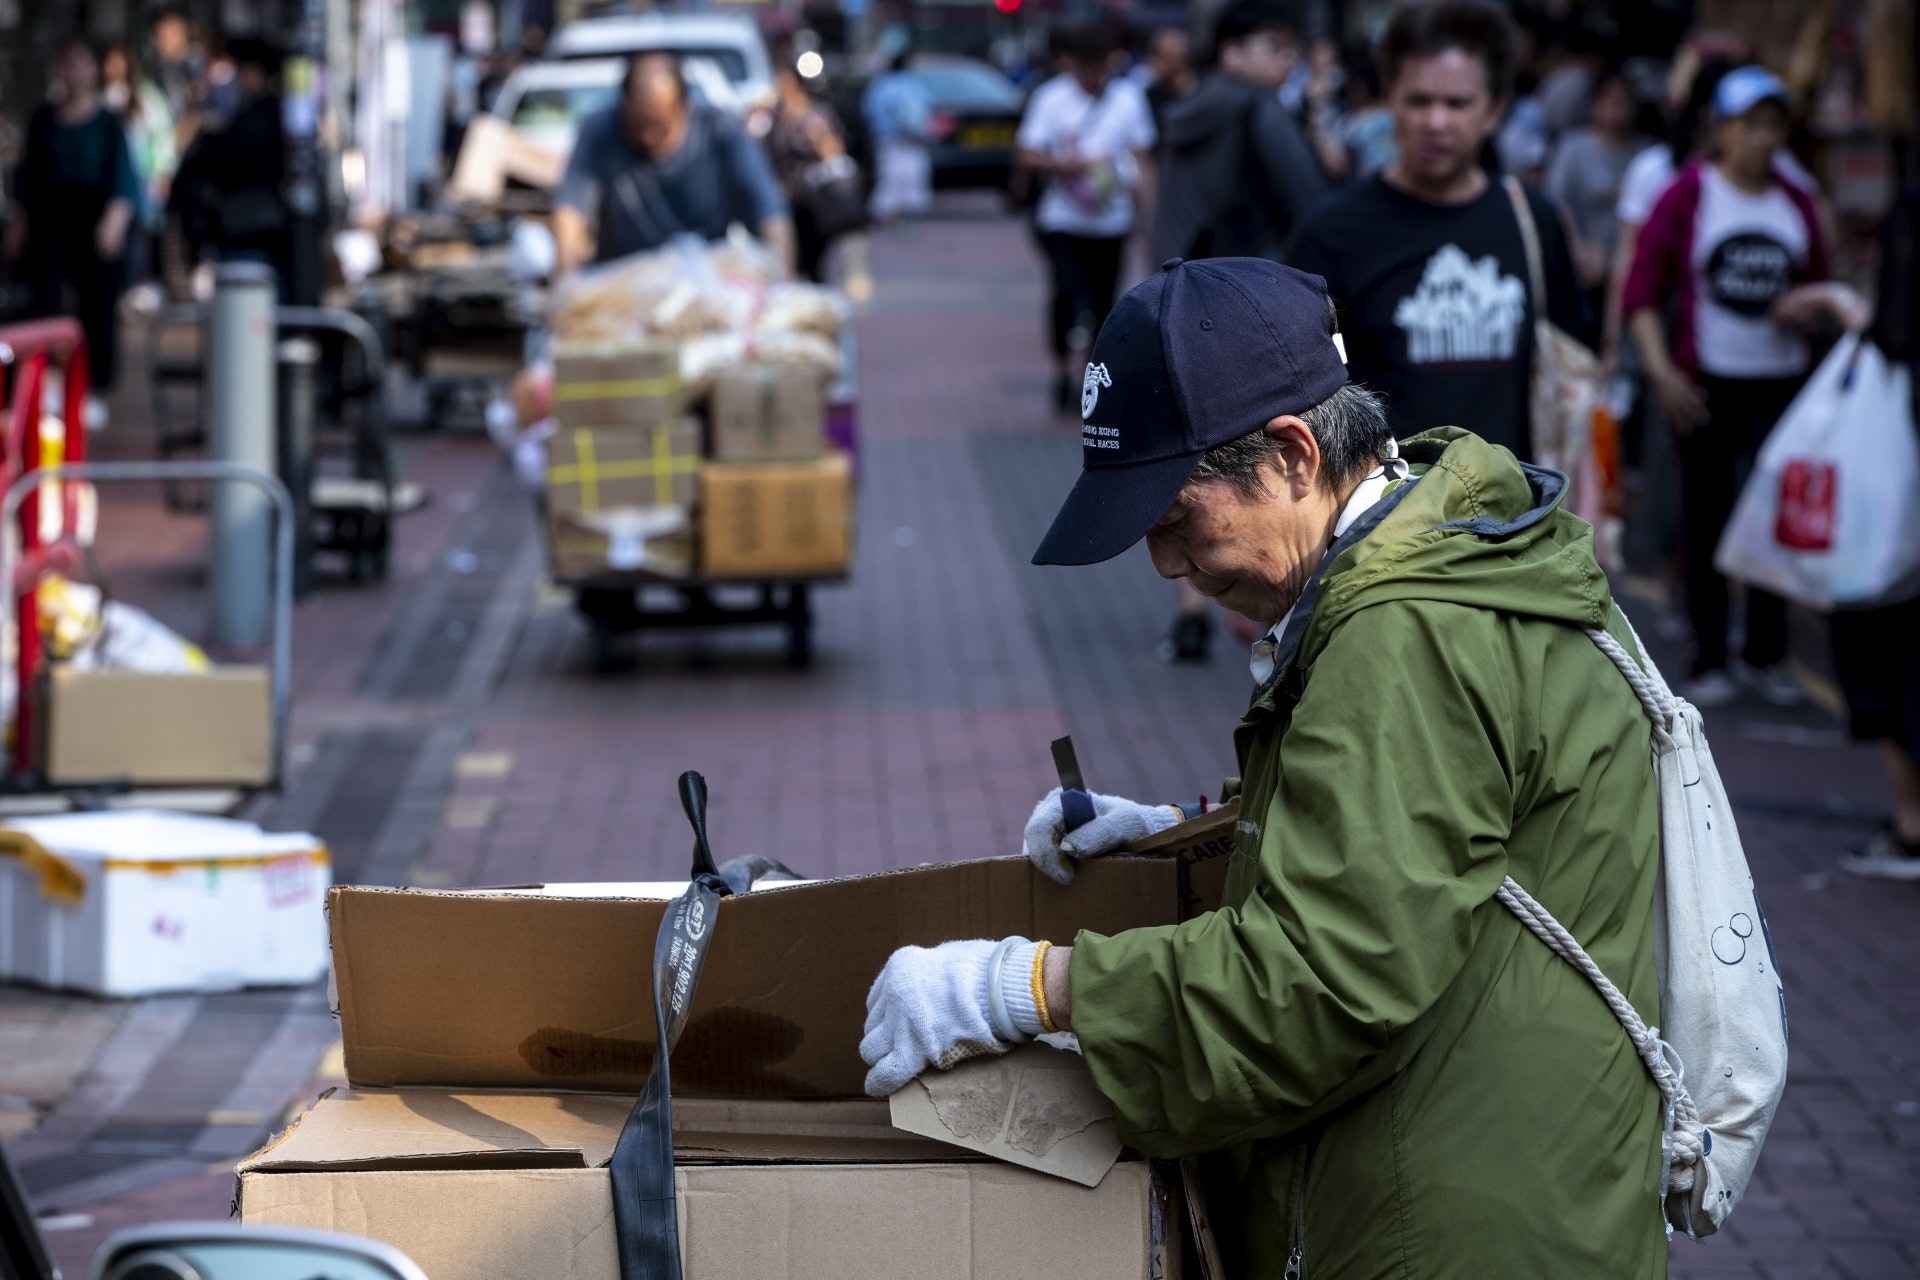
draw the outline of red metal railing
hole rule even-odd
[[[86,461],[87,441],[84,412],[88,386],[88,358],[84,336],[76,319],[55,317],[0,327],[0,350],[10,358],[0,362],[0,392],[7,407],[0,421],[0,492],[20,475],[54,463]],[[19,525],[21,568],[7,588],[12,592],[16,628],[17,685],[12,759],[15,772],[28,773],[34,764],[34,693],[42,648],[35,589],[46,564],[42,549],[48,544],[37,492],[22,505]],[[62,423],[65,436],[57,443],[42,438],[44,388],[49,368],[61,368],[64,384]],[[62,482],[59,518],[52,531],[56,538],[71,537],[77,530],[79,482]]]

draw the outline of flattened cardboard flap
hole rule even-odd
[[[396,1090],[335,1090],[321,1096],[287,1131],[238,1166],[241,1173],[292,1173],[331,1170],[386,1171],[443,1170],[589,1169],[606,1166],[634,1101],[619,1095],[462,1091],[409,1088]],[[746,1163],[898,1163],[967,1160],[955,1147],[901,1131],[890,1124],[887,1104],[881,1101],[805,1102],[685,1099],[674,1105],[676,1163],[691,1165]]]
[[[646,989],[662,902],[342,887],[328,896],[347,1076],[356,1085],[637,1092],[651,1064],[654,1020]],[[1168,858],[1103,858],[1087,864],[1071,886],[1055,885],[1021,857],[934,865],[903,871],[792,886],[724,899],[689,1024],[674,1054],[676,1096],[813,1099],[861,1098],[866,1069],[857,1052],[870,983],[897,947],[1017,934],[1069,944],[1082,928],[1105,934],[1179,920],[1179,866]]]
[[[1037,1043],[1023,1045],[1003,1055],[967,1060],[946,1071],[928,1071],[889,1098],[892,1122],[899,1129],[933,1138],[1091,1187],[1097,1187],[1122,1152],[1111,1103],[1099,1092],[1079,1055]]]

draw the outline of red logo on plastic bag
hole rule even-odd
[[[1778,544],[1788,549],[1804,551],[1827,551],[1833,546],[1836,521],[1837,466],[1828,462],[1795,459],[1788,463],[1782,475],[1774,535]]]

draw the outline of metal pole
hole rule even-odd
[[[321,355],[319,343],[310,338],[296,337],[278,343],[280,411],[278,437],[280,476],[290,493],[294,506],[294,535],[293,592],[302,597],[311,589],[313,573],[310,511],[313,464],[316,371]]]
[[[219,266],[212,314],[206,388],[210,452],[216,460],[246,465],[269,474],[275,473],[275,277],[271,268],[261,263],[234,261]],[[213,598],[212,640],[223,646],[254,646],[266,642],[269,628],[268,582],[269,508],[262,496],[228,484],[212,494],[212,570]]]

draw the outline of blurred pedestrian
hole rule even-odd
[[[1790,102],[1784,83],[1761,67],[1749,65],[1721,77],[1712,98],[1712,161],[1692,160],[1659,199],[1639,233],[1622,303],[1627,326],[1677,449],[1681,481],[1682,567],[1693,646],[1686,696],[1698,706],[1724,705],[1739,692],[1728,666],[1729,585],[1713,566],[1714,552],[1737,496],[1738,481],[1805,379],[1812,360],[1804,330],[1826,317],[1845,325],[1855,318],[1836,307],[1831,291],[1798,291],[1795,287],[1829,278],[1829,251],[1822,221],[1808,192],[1777,177],[1774,165],[1788,135]],[[1804,696],[1784,667],[1788,641],[1784,601],[1769,592],[1748,588],[1742,666],[1735,669],[1765,700],[1789,706]]]
[[[737,121],[716,107],[691,100],[676,57],[652,51],[629,59],[617,103],[584,118],[554,203],[557,274],[662,246],[678,235],[692,234],[709,241],[725,236],[730,225],[738,222],[756,233],[784,270],[792,265],[793,233],[788,207],[765,151],[747,138]]]
[[[823,259],[834,240],[864,219],[864,194],[857,167],[848,154],[841,124],[830,108],[816,100],[800,75],[789,43],[775,56],[775,106],[766,145],[791,210],[794,226],[796,274],[803,279],[821,282]]]
[[[175,203],[197,255],[203,259],[256,261],[272,267],[283,290],[289,275],[291,214],[281,189],[286,171],[286,143],[277,78],[282,64],[279,49],[266,40],[250,37],[232,40],[225,51],[233,66],[232,91],[221,114],[211,116],[181,161]]]
[[[1097,374],[1087,369],[1085,384],[1072,364],[1074,331],[1079,327],[1089,345],[1114,305],[1126,242],[1137,216],[1134,195],[1155,136],[1147,97],[1131,79],[1114,74],[1114,40],[1104,23],[1090,22],[1072,27],[1063,41],[1069,70],[1045,82],[1031,97],[1016,136],[1016,163],[1044,184],[1035,211],[1036,228],[1050,267],[1049,340],[1055,366],[1054,408],[1064,414],[1080,407]]]
[[[135,286],[147,280],[153,261],[153,247],[163,225],[169,190],[180,157],[176,149],[176,124],[166,95],[157,82],[143,74],[129,45],[118,43],[108,46],[103,56],[103,101],[121,120],[139,176],[141,195],[128,243],[125,283]]]
[[[1370,177],[1392,164],[1397,153],[1392,113],[1382,99],[1378,64],[1370,50],[1363,47],[1350,51],[1348,58],[1348,74],[1344,87],[1343,112],[1335,127],[1348,156],[1348,179],[1357,181]]]
[[[1873,609],[1836,612],[1829,620],[1835,671],[1847,703],[1851,731],[1856,738],[1878,742],[1893,802],[1893,813],[1886,826],[1840,860],[1843,869],[1863,876],[1920,881],[1920,596]],[[1895,205],[1882,235],[1878,298],[1871,338],[1888,358],[1913,367],[1920,359],[1920,189],[1909,189]],[[1920,425],[1919,395],[1912,421]]]
[[[1566,211],[1573,233],[1571,248],[1581,282],[1597,298],[1611,264],[1619,227],[1617,211],[1625,171],[1635,156],[1654,143],[1636,130],[1640,104],[1628,79],[1618,67],[1603,68],[1591,84],[1589,123],[1566,132],[1555,145],[1544,183],[1545,193]]]
[[[1290,264],[1324,277],[1338,308],[1352,378],[1384,396],[1398,438],[1461,422],[1526,461],[1531,457],[1529,403],[1535,319],[1526,250],[1513,196],[1481,163],[1483,147],[1498,127],[1510,90],[1515,45],[1512,21],[1489,0],[1436,0],[1401,10],[1384,35],[1380,58],[1396,135],[1396,159],[1381,173],[1342,192],[1308,215],[1289,257]],[[1527,189],[1524,197],[1542,249],[1549,320],[1577,336],[1590,325],[1557,210],[1544,196]]]
[[[1193,57],[1191,37],[1185,27],[1163,26],[1150,35],[1144,62],[1147,73],[1145,92],[1157,136],[1163,128],[1166,111],[1192,91],[1198,83]]]
[[[1152,257],[1157,261],[1177,257],[1260,256],[1277,258],[1298,220],[1326,194],[1328,181],[1299,128],[1276,96],[1298,62],[1298,25],[1292,10],[1270,0],[1233,0],[1219,13],[1214,32],[1213,66],[1191,93],[1166,110],[1157,203],[1151,235]]]
[[[862,109],[872,142],[875,170],[870,209],[875,220],[893,226],[904,216],[926,214],[932,203],[931,159],[928,147],[931,107],[928,89],[910,72],[911,48],[902,48],[889,60],[887,72],[875,78],[863,94]]]
[[[184,124],[191,109],[196,108],[204,66],[201,51],[195,46],[187,19],[177,9],[162,8],[151,11],[149,30],[149,68],[166,101],[170,118],[178,124]],[[176,137],[176,146],[183,148],[187,139]]]
[[[88,348],[89,384],[85,413],[88,429],[104,427],[108,410],[101,394],[112,387],[117,365],[116,303],[122,288],[123,256],[141,195],[138,173],[124,129],[102,100],[100,58],[92,45],[82,39],[67,40],[57,54],[50,100],[36,111],[28,126],[15,185],[20,214],[8,227],[8,257],[20,259],[36,315],[75,314],[82,325]]]

